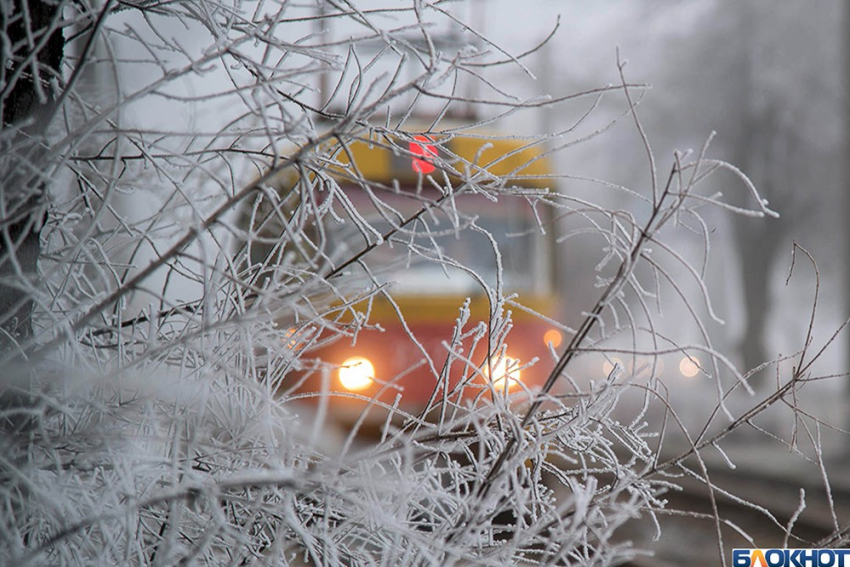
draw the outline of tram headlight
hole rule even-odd
[[[697,375],[700,370],[700,362],[695,356],[684,356],[679,363],[679,369],[683,376],[691,378]]]
[[[362,390],[370,386],[374,380],[375,375],[374,366],[367,358],[360,356],[355,356],[345,360],[339,369],[338,373],[340,382],[344,388],[350,391],[357,391]]]
[[[507,355],[494,357],[489,365],[485,369],[485,375],[490,379],[495,389],[503,390],[507,387],[509,389],[516,383],[520,381],[521,377],[520,363],[519,359]],[[492,378],[490,374],[492,371]]]
[[[563,340],[563,336],[561,332],[557,329],[552,328],[546,331],[543,336],[543,341],[545,345],[551,344],[554,349],[560,346]]]

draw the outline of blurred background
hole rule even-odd
[[[847,100],[841,81],[849,64],[842,59],[842,39],[848,35],[840,0],[811,3],[711,0],[679,2],[645,0],[633,2],[537,2],[523,8],[520,17],[509,16],[511,2],[481,2],[490,35],[520,54],[551,29],[544,27],[536,32],[516,23],[522,21],[550,27],[560,15],[560,29],[529,64],[544,91],[555,95],[619,81],[616,50],[628,63],[623,71],[628,82],[651,84],[637,109],[663,177],[673,164],[673,151],[698,150],[712,131],[716,131],[708,156],[727,160],[745,172],[781,217],[777,219],[750,219],[706,207],[703,214],[712,234],[707,277],[716,313],[726,324],[709,327],[718,350],[735,353],[740,368],[750,369],[782,353],[787,355],[802,347],[813,298],[813,274],[807,265],[785,286],[794,241],[810,251],[818,263],[822,282],[817,337],[824,341],[846,318],[843,275],[846,256],[843,184],[846,151],[843,145]],[[606,180],[639,190],[650,186],[647,159],[634,123],[622,119],[602,136],[560,154],[560,173]],[[510,130],[566,129],[582,108],[554,108],[541,113],[539,125],[517,120]],[[581,250],[566,249],[561,277],[567,289],[587,289],[588,285],[572,285],[575,279],[589,276]],[[742,186],[731,175],[721,174],[710,182],[733,203],[744,204],[748,198]],[[597,122],[583,125],[588,132],[622,112],[626,103],[618,93],[605,99]],[[846,366],[844,348],[836,348],[825,362],[838,372]],[[683,230],[679,243],[684,249],[701,244]],[[563,191],[594,191],[578,182],[566,183]],[[504,77],[499,84],[512,84]]]
[[[728,161],[742,170],[781,216],[777,219],[753,219],[706,206],[701,212],[711,237],[707,258],[698,232],[679,228],[667,233],[668,241],[699,268],[705,260],[706,280],[714,311],[723,324],[702,313],[713,346],[745,371],[775,358],[796,353],[804,346],[815,293],[815,274],[799,252],[793,277],[787,283],[794,241],[812,254],[820,272],[820,294],[813,335],[815,348],[820,348],[848,317],[847,241],[845,181],[848,153],[846,142],[848,98],[843,82],[850,68],[843,43],[850,34],[845,2],[836,0],[811,3],[715,0],[683,2],[643,0],[632,2],[537,2],[522,6],[522,14],[511,15],[512,2],[479,2],[481,26],[515,53],[527,51],[559,23],[553,39],[526,61],[540,88],[522,95],[563,94],[621,82],[617,64],[618,51],[627,83],[648,83],[652,88],[638,95],[638,113],[654,153],[659,177],[664,179],[674,162],[674,151],[699,150],[711,133],[716,132],[707,156]],[[646,153],[633,120],[621,119],[600,135],[558,154],[557,167],[563,175],[607,181],[648,193],[651,177]],[[574,240],[560,248],[559,273],[569,322],[577,320],[593,299],[594,267],[599,260],[598,242]],[[847,426],[844,380],[829,380],[808,389],[809,409],[833,425]],[[701,374],[692,377],[665,373],[672,397],[686,402],[695,424],[708,412],[713,388]],[[535,124],[518,118],[507,129],[530,133],[568,129],[589,106],[586,100],[545,109]],[[698,334],[671,289],[666,289],[659,328],[684,343],[697,342]],[[622,114],[628,106],[621,93],[603,98],[597,113],[570,136],[589,135]],[[844,332],[812,368],[813,375],[847,372],[850,335]],[[753,204],[741,183],[731,174],[721,173],[710,179],[707,193],[722,192],[728,202],[738,205]],[[560,190],[594,199],[604,192],[597,183],[566,179]],[[764,369],[751,382],[762,393],[776,384],[778,369],[789,370],[792,362]],[[784,428],[780,417],[766,417],[762,425],[776,431]],[[687,293],[696,294],[693,279],[679,272]],[[502,76],[497,84],[531,85]]]

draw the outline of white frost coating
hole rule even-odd
[[[495,44],[444,2],[400,2],[388,9],[351,1],[302,6],[294,2],[191,1],[167,3],[60,3],[51,30],[34,30],[33,39],[66,31],[66,65],[34,84],[41,95],[52,80],[59,103],[41,138],[9,126],[0,133],[0,178],[15,191],[0,191],[0,279],[29,292],[36,305],[31,332],[11,338],[10,313],[0,313],[0,564],[277,565],[614,565],[643,552],[621,538],[620,528],[644,516],[660,530],[666,491],[687,475],[783,528],[787,544],[806,503],[803,491],[791,521],[714,485],[704,456],[718,451],[726,467],[736,467],[727,437],[741,427],[785,439],[757,424],[761,413],[787,411],[793,420],[791,447],[812,446],[837,532],[840,503],[831,491],[819,423],[796,402],[823,348],[809,355],[813,322],[795,364],[777,366],[776,387],[765,396],[712,344],[705,320],[721,321],[708,296],[709,226],[698,214],[712,206],[749,216],[776,215],[739,168],[707,158],[710,136],[693,162],[658,163],[635,107],[646,91],[620,71],[622,82],[581,92],[516,97],[488,73],[509,66],[532,78],[525,55]],[[638,132],[651,177],[619,183],[571,174],[527,172],[550,161],[566,162],[573,145],[604,136],[622,121]],[[417,361],[373,379],[383,396],[341,390],[333,347],[361,348],[374,335],[383,339],[376,366],[409,347]],[[352,160],[358,142],[409,164],[411,142],[424,133],[438,140],[433,174],[385,179]],[[577,251],[598,288],[578,289],[580,278],[534,287],[540,278],[528,258],[530,236],[546,242],[558,257]],[[563,131],[525,138],[503,129],[501,119],[584,99],[590,105]],[[754,206],[742,207],[697,192],[712,172],[724,168],[737,175]],[[517,344],[538,342],[552,330],[547,349],[519,361],[518,387],[501,389],[492,375]],[[42,224],[39,278],[21,268],[26,251],[12,227],[21,218]],[[600,109],[603,95],[628,105],[621,114],[583,134]],[[422,328],[438,301],[451,302],[450,316],[431,321],[443,335]],[[682,356],[699,357],[700,372],[689,383],[677,369]],[[453,154],[451,142],[462,138],[479,143],[467,160]],[[697,261],[676,245],[685,231],[703,253]],[[122,90],[109,96],[93,79],[117,76]],[[565,320],[541,287],[580,316]],[[13,40],[14,26],[0,31],[5,45],[36,45]],[[11,82],[33,71],[14,59]],[[721,563],[726,559],[719,517],[715,518]],[[505,141],[520,143],[503,156],[491,153]],[[574,190],[579,182],[594,184],[590,197]],[[469,121],[451,118],[462,111],[480,113]],[[423,399],[407,396],[424,383]]]

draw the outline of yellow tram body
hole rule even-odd
[[[488,237],[499,243],[503,265],[503,295],[514,298],[498,313],[481,286],[471,285],[459,271],[441,272],[440,266],[411,267],[398,259],[405,249],[399,241],[388,255],[386,242],[367,254],[376,270],[393,261],[401,265],[380,275],[388,285],[385,292],[358,301],[355,296],[336,301],[336,329],[357,328],[347,335],[326,343],[315,333],[303,357],[306,376],[292,381],[298,388],[287,393],[314,399],[317,392],[329,395],[337,416],[355,416],[365,407],[396,407],[410,413],[421,413],[441,397],[459,402],[491,393],[536,388],[544,381],[553,365],[552,351],[562,342],[562,333],[552,322],[558,307],[553,292],[553,231],[549,225],[544,235],[535,224],[547,220],[548,210],[532,211],[532,199],[522,197],[523,190],[535,190],[537,195],[551,189],[555,179],[549,162],[539,147],[526,140],[483,135],[444,136],[419,134],[406,139],[359,140],[338,148],[331,172],[351,206],[365,217],[378,218],[378,212],[361,181],[382,189],[380,200],[403,217],[441,196],[439,186],[448,179],[457,188],[472,178],[478,186],[507,182],[517,195],[464,193],[452,196],[463,209],[472,211],[491,237],[470,231],[443,235],[431,241],[460,262],[490,274],[495,272],[495,254],[487,255]],[[504,338],[505,349],[498,350],[491,325],[510,311],[511,330]],[[365,246],[369,241],[355,231],[338,241],[354,252],[359,237]],[[293,342],[307,336],[295,326]],[[450,346],[454,332],[468,335]],[[462,313],[469,315],[464,325],[458,328],[458,320]],[[476,339],[475,329],[490,328]],[[522,234],[514,239],[508,238],[510,230]]]

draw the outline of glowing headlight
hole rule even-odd
[[[686,356],[681,359],[679,365],[679,369],[682,374],[686,377],[690,378],[695,376],[699,373],[700,369],[700,365],[699,361],[696,357],[692,356]]]
[[[562,333],[557,329],[549,329],[544,333],[543,338],[544,344],[548,346],[551,342],[552,347],[555,348],[559,347],[562,343],[563,337]]]
[[[489,377],[492,368],[492,383],[495,388],[502,390],[506,387],[509,388],[521,379],[520,362],[518,359],[508,356],[495,357],[491,362],[490,368],[485,368],[485,374]]]
[[[345,360],[339,370],[339,379],[344,388],[351,391],[357,391],[362,390],[370,386],[373,382],[375,373],[373,364],[367,358],[359,356],[355,356]]]

